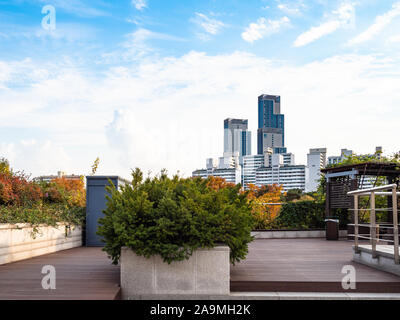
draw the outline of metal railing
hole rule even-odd
[[[354,224],[348,224],[354,226],[354,234],[349,235],[354,237],[354,247],[356,252],[359,252],[359,239],[363,239],[370,240],[372,251],[372,257],[377,258],[377,244],[381,240],[380,235],[380,230],[383,229],[392,230],[394,234],[385,234],[388,236],[393,236],[393,240],[385,239],[384,242],[393,243],[394,248],[394,258],[395,264],[399,264],[399,256],[398,209],[397,200],[400,192],[397,192],[397,184],[387,185],[373,188],[353,191],[346,193],[349,195],[354,197],[354,209],[349,209],[354,212]],[[393,213],[393,223],[376,223],[376,211],[388,211]],[[387,196],[392,197],[392,208],[376,208],[376,196]],[[370,223],[359,223],[359,211],[370,211]],[[359,208],[359,199],[364,196],[370,197],[370,208],[365,209]],[[359,234],[359,227],[366,227],[370,229],[370,234]]]

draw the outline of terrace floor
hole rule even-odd
[[[351,241],[327,241],[323,239],[269,239],[265,240],[257,240],[250,244],[248,256],[246,260],[231,268],[231,292],[343,292],[341,282],[344,275],[341,273],[343,265],[353,265],[356,270],[356,288],[353,292],[386,293],[400,293],[400,277],[359,264],[352,262],[353,249]],[[0,266],[0,299],[27,299],[42,300],[47,299],[110,300],[119,298],[120,268],[111,264],[105,253],[99,248],[80,247],[13,263]],[[53,265],[56,269],[56,290],[44,290],[41,285],[42,277],[41,270],[44,265]]]
[[[341,283],[344,276],[341,269],[346,265],[353,265],[356,271],[356,290],[350,290],[354,292],[387,293],[400,293],[400,277],[360,264],[352,262],[354,242],[345,240],[333,241],[328,241],[324,239],[268,239],[264,240],[257,240],[250,244],[249,253],[246,260],[231,268],[231,291],[236,292],[344,292]]]
[[[82,300],[112,300],[118,298],[119,293],[120,273],[119,267],[111,264],[111,260],[107,258],[106,254],[98,248],[79,247],[8,264],[0,265],[0,299],[20,300],[69,300],[73,299]],[[45,275],[41,274],[42,267],[46,265],[51,265],[55,267],[56,271],[56,290],[43,290],[41,283],[42,279]]]

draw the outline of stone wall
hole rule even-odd
[[[59,223],[57,227],[43,226],[38,227],[37,232],[34,232],[33,228],[27,224],[0,224],[0,265],[30,258],[41,255],[52,253],[58,251],[72,248],[82,246],[82,231],[80,227],[67,227],[64,223]]]
[[[265,231],[253,231],[251,234],[257,239],[281,239],[302,238],[325,238],[326,234],[325,230],[267,230]],[[347,230],[339,230],[339,237],[347,237]]]

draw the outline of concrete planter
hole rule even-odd
[[[281,239],[302,238],[325,238],[326,233],[325,230],[266,230],[264,231],[253,231],[251,234],[257,239]],[[339,237],[347,237],[347,230],[339,230]]]
[[[28,224],[0,224],[0,265],[26,259],[41,255],[52,253],[58,251],[77,247],[82,245],[82,232],[80,227],[74,227],[68,228],[64,223],[59,223],[57,227],[45,226],[38,227],[38,232],[34,232],[33,228]]]
[[[160,256],[154,256],[148,259],[137,255],[128,248],[122,248],[120,261],[121,267],[121,290],[123,299],[166,299],[178,296],[184,298],[209,295],[228,295],[230,291],[230,274],[229,247],[225,246],[219,246],[212,249],[200,249],[194,252],[192,256],[187,260],[178,262],[174,262],[170,264],[164,263]]]

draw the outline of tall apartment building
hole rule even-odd
[[[275,153],[286,153],[287,151],[284,145],[284,116],[281,112],[281,101],[280,96],[270,95],[265,95],[265,94],[258,97],[258,116],[257,149],[259,155],[263,155],[267,148],[273,148]]]
[[[192,174],[193,177],[200,177],[204,179],[208,178],[210,176],[219,177],[224,178],[228,182],[238,184],[242,182],[242,167],[235,163],[231,163],[230,165],[226,165],[219,163],[218,166],[214,159],[207,159],[206,164],[207,165],[206,169],[195,170]]]
[[[248,129],[248,119],[235,119],[229,118],[224,120],[224,157],[232,157],[238,156],[240,157],[251,154],[251,133]]]
[[[242,169],[243,176],[242,183],[246,190],[248,184],[256,184],[256,172],[258,168],[264,167],[268,168],[268,167],[272,166],[272,160],[274,153],[272,148],[268,148],[263,155],[255,155],[247,156],[243,157],[243,171]],[[290,153],[279,154],[283,157],[283,166],[294,166],[295,164],[294,154]]]
[[[285,192],[292,189],[299,189],[305,192],[306,185],[307,167],[303,165],[284,165],[284,156],[281,154],[273,154],[271,157],[272,161],[268,166],[264,166],[256,169],[255,176],[255,184],[258,186],[275,184],[282,185]]]
[[[321,176],[321,169],[326,167],[327,155],[327,148],[316,148],[314,149],[310,149],[309,153],[307,156],[307,160],[308,174],[306,188],[306,192],[313,192],[317,190],[319,184],[319,180]]]

